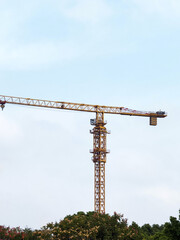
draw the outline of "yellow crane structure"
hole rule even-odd
[[[104,119],[104,114],[114,114],[134,116],[145,117],[149,117],[150,121],[150,125],[155,126],[157,125],[157,118],[163,118],[167,116],[165,112],[163,111],[152,112],[148,111],[138,111],[123,107],[103,106],[99,105],[95,105],[75,103],[58,101],[43,100],[37,99],[17,97],[8,96],[0,95],[0,103],[2,111],[6,104],[15,104],[20,105],[40,107],[57,109],[64,110],[69,110],[87,112],[92,112],[96,114],[96,118],[90,120],[90,124],[94,126],[90,133],[93,134],[93,149],[89,151],[93,154],[92,160],[94,163],[94,211],[101,213],[105,213],[105,170],[106,156],[108,152],[106,145],[106,137],[109,132],[107,130],[105,126],[106,122]]]

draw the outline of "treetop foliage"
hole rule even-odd
[[[133,222],[129,226],[126,218],[122,215],[115,212],[111,217],[109,214],[101,214],[94,212],[79,212],[76,214],[67,216],[62,220],[58,222],[53,223],[49,223],[45,226],[38,230],[25,229],[4,227],[5,226],[0,226],[0,240],[9,240],[13,239],[18,240],[67,240],[71,239],[76,240],[180,240],[180,220],[174,217],[170,217],[170,221],[162,225],[154,224],[152,226],[149,224],[145,224],[140,227],[137,223]]]

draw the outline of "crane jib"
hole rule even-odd
[[[50,108],[60,109],[78,111],[91,112],[98,113],[96,112],[101,112],[109,114],[116,114],[133,116],[154,117],[161,118],[166,117],[166,113],[163,111],[152,112],[148,111],[142,111],[134,110],[129,108],[121,107],[106,106],[96,105],[86,104],[76,103],[66,102],[56,101],[44,100],[28,98],[16,97],[0,95],[0,103],[4,108],[5,103],[22,105],[31,106],[41,107]]]

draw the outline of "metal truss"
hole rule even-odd
[[[107,131],[105,127],[106,123],[104,120],[104,113],[96,113],[96,119],[91,119],[91,125],[92,125],[96,126],[89,132],[93,134],[93,150],[90,152],[94,154],[93,155],[92,159],[94,163],[94,211],[101,213],[105,213],[105,172],[106,154],[110,152],[106,149],[106,136],[109,132]]]
[[[88,112],[92,112],[96,113],[96,118],[91,120],[91,124],[95,127],[90,131],[93,135],[93,150],[89,151],[94,154],[93,155],[92,159],[94,163],[94,211],[104,214],[105,212],[105,172],[106,154],[110,152],[106,149],[106,137],[109,132],[106,130],[104,118],[105,113],[111,114],[115,114],[135,116],[150,117],[150,125],[157,126],[157,118],[163,118],[167,116],[165,112],[161,111],[155,112],[140,111],[134,110],[128,108],[96,105],[85,104],[55,101],[44,100],[28,98],[16,97],[0,95],[0,106],[3,110],[6,104],[14,104],[30,106],[50,108],[69,110],[78,111]]]
[[[60,109],[90,112],[96,112],[94,113],[101,112],[110,114],[114,114],[127,115],[134,116],[153,117],[166,117],[165,112],[159,112],[139,111],[123,107],[117,107],[107,106],[95,105],[76,103],[66,102],[56,101],[44,100],[28,98],[16,97],[0,95],[0,104],[3,103],[17,104],[22,105],[31,106],[42,107]]]

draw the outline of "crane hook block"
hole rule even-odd
[[[6,101],[1,101],[0,99],[0,103],[2,110],[4,109]]]

